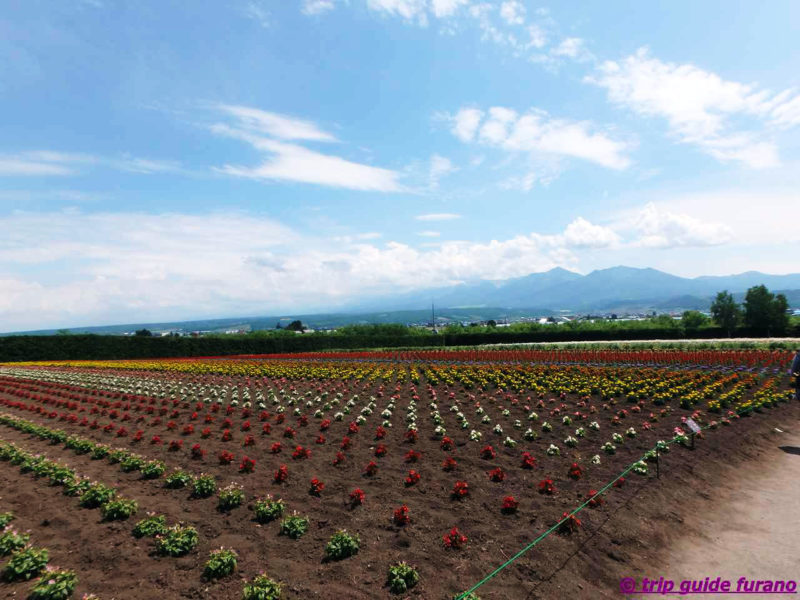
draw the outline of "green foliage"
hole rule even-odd
[[[693,333],[695,332],[708,323],[709,319],[701,312],[694,310],[688,310],[683,313],[681,320],[681,324],[687,333]]]
[[[164,515],[156,515],[149,512],[149,516],[137,522],[137,523],[133,530],[133,535],[138,538],[147,537],[153,537],[157,535],[164,534],[167,530],[166,519]]]
[[[51,485],[66,485],[67,483],[75,480],[76,476],[75,472],[68,467],[57,465],[49,472],[49,477]]]
[[[258,575],[250,582],[246,583],[243,589],[242,600],[280,600],[282,593],[282,585],[269,578],[267,575],[262,573]]]
[[[307,532],[309,525],[309,521],[307,517],[301,517],[295,512],[290,516],[282,520],[280,526],[280,534],[285,535],[293,539],[298,539]]]
[[[473,593],[468,593],[470,594],[462,595],[458,594],[454,596],[453,595],[453,600],[481,600],[479,596],[477,594]]]
[[[186,554],[196,547],[198,540],[198,535],[196,529],[190,526],[185,526],[178,524],[168,528],[163,534],[157,535],[155,539],[157,552],[162,555],[175,557],[182,556]]]
[[[14,517],[13,513],[9,512],[0,513],[0,531],[4,530],[15,517]]]
[[[92,480],[86,477],[82,477],[80,478],[75,478],[65,481],[63,493],[68,496],[82,496],[92,485]]]
[[[121,470],[125,472],[130,472],[140,470],[146,461],[140,456],[131,454],[127,456],[120,462]]]
[[[78,579],[75,573],[69,570],[54,569],[56,570],[48,570],[39,580],[33,589],[28,600],[65,600],[70,597],[77,583]]]
[[[212,475],[202,474],[192,480],[192,496],[199,498],[206,498],[211,496],[217,491],[217,486],[215,478]]]
[[[748,288],[744,302],[744,318],[746,326],[754,333],[770,336],[784,334],[789,326],[789,318],[787,313],[788,305],[786,298],[783,294],[774,295],[763,285]]]
[[[325,551],[326,557],[332,560],[340,560],[354,555],[358,552],[360,545],[360,538],[356,535],[350,535],[344,530],[340,530],[333,535],[325,547]]]
[[[177,489],[185,487],[192,483],[193,479],[191,475],[182,470],[177,470],[166,477],[164,487],[172,489]]]
[[[96,482],[91,484],[81,496],[80,499],[80,506],[91,509],[100,507],[114,498],[116,494],[116,490],[98,482]]]
[[[388,578],[388,582],[389,588],[392,593],[403,593],[417,584],[419,580],[419,576],[416,570],[404,562],[389,567]]]
[[[6,556],[24,547],[28,542],[30,538],[30,535],[26,533],[19,533],[13,530],[9,530],[0,535],[0,556]]]
[[[145,479],[156,479],[162,476],[166,469],[164,463],[158,460],[152,460],[144,464],[141,468],[142,477]]]
[[[109,463],[114,464],[120,463],[125,460],[129,456],[129,452],[123,449],[117,449],[110,452],[108,456]]]
[[[211,552],[209,560],[206,562],[203,574],[206,579],[218,579],[231,574],[236,570],[238,555],[234,550],[230,549],[221,548]]]
[[[218,510],[223,511],[229,511],[241,505],[244,500],[244,494],[242,486],[240,484],[232,483],[219,491]]]
[[[728,336],[731,336],[741,319],[741,310],[731,294],[726,290],[718,293],[710,308],[713,320],[727,332]]]
[[[110,447],[104,444],[96,444],[93,449],[91,453],[91,458],[95,460],[100,460],[106,458],[109,454],[111,450]]]
[[[101,512],[104,520],[108,521],[121,520],[127,519],[138,511],[138,503],[131,499],[118,498],[105,503],[101,508]]]
[[[280,517],[284,513],[285,507],[283,500],[279,499],[275,499],[271,496],[267,496],[266,498],[256,500],[253,505],[256,520],[260,523],[268,523]]]
[[[40,573],[45,567],[49,560],[49,554],[48,550],[44,548],[29,547],[15,552],[3,570],[3,579],[10,582],[17,581],[25,581],[29,580]]]

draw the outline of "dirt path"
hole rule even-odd
[[[786,431],[775,438],[778,443],[767,448],[758,461],[743,464],[739,470],[741,484],[735,492],[728,488],[719,500],[719,508],[715,511],[692,512],[685,517],[683,529],[689,533],[672,544],[667,550],[665,562],[653,576],[662,575],[677,582],[687,579],[721,578],[733,581],[732,590],[736,588],[736,582],[741,576],[753,580],[797,580],[800,576],[798,565],[798,554],[800,547],[800,424],[793,424],[792,431]]]

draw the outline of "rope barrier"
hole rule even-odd
[[[654,447],[647,451],[637,460],[632,463],[616,477],[600,489],[596,494],[589,498],[582,504],[519,551],[504,563],[467,590],[456,596],[453,600],[462,600],[487,583],[510,565],[537,545],[560,527],[566,522],[580,512],[595,499],[603,494],[621,478],[632,470],[636,464],[642,461],[653,451],[658,452],[659,444],[657,443]],[[669,445],[683,441],[685,434],[677,434],[665,444]],[[745,409],[736,411],[737,416],[741,416],[754,410],[753,406]],[[700,432],[709,429],[711,424],[700,428]]]

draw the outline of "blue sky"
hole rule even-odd
[[[385,0],[79,1],[7,0],[0,4],[0,218],[0,331],[121,322],[331,310],[362,297],[481,279],[503,279],[560,266],[581,272],[622,264],[654,267],[685,276],[760,270],[777,274],[799,271],[800,53],[793,27],[800,15],[797,2],[582,2],[542,4],[520,0]]]

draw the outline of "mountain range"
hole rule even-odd
[[[772,275],[753,271],[727,276],[704,276],[693,278],[684,278],[651,268],[635,268],[619,266],[595,271],[583,275],[561,268],[500,281],[482,281],[420,291],[373,300],[359,305],[357,310],[401,310],[420,307],[426,300],[442,307],[474,307],[537,308],[555,311],[590,311],[616,309],[629,310],[648,308],[671,309],[708,307],[712,298],[720,291],[726,290],[737,295],[743,294],[750,287],[763,284],[772,291],[788,292],[787,297],[796,298],[800,292],[800,274]]]
[[[71,333],[121,334],[145,327],[154,331],[217,331],[271,329],[279,322],[285,326],[291,320],[298,319],[311,328],[334,328],[353,323],[417,323],[429,321],[431,303],[435,303],[437,322],[456,321],[475,321],[556,315],[560,313],[662,312],[695,309],[707,310],[717,292],[726,290],[741,302],[747,289],[760,284],[766,285],[771,291],[785,293],[791,307],[800,308],[800,274],[773,275],[752,271],[734,275],[684,278],[650,268],[635,268],[620,266],[594,271],[584,275],[560,268],[501,281],[479,281],[398,294],[388,297],[374,298],[338,308],[337,313],[303,314],[225,318],[196,321],[128,324],[67,329]],[[41,330],[27,333],[48,334],[56,330]]]

